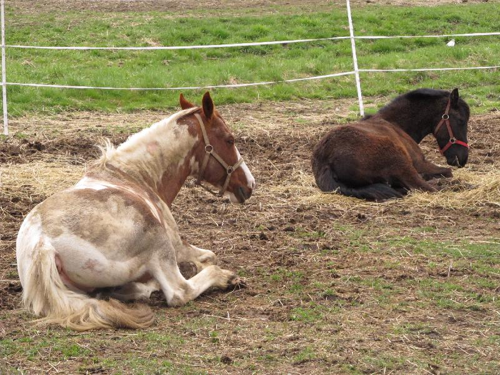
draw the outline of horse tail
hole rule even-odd
[[[118,327],[138,329],[150,326],[154,320],[154,316],[150,308],[145,305],[128,306],[116,300],[105,301],[92,298],[85,294],[76,292],[68,289],[61,279],[56,263],[56,251],[52,245],[42,239],[35,247],[33,260],[25,275],[20,275],[22,280],[24,279],[23,292],[23,302],[26,308],[36,315],[43,317],[35,321],[39,324],[55,324],[79,331]]]
[[[318,168],[317,164],[313,161],[313,169],[317,185],[323,192],[331,192],[336,191],[343,195],[374,201],[382,201],[393,198],[403,198],[402,194],[388,185],[380,183],[373,184],[357,187],[349,187],[345,184],[339,181],[337,176],[329,165],[323,165]]]

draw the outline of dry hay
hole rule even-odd
[[[0,188],[3,188],[3,194],[11,198],[18,196],[20,191],[29,186],[34,188],[33,193],[42,197],[48,197],[57,191],[62,190],[72,185],[81,178],[85,170],[85,166],[75,166],[67,163],[67,158],[62,157],[49,163],[42,161],[36,161],[26,164],[4,165],[0,167]]]
[[[346,197],[341,197],[335,193],[320,193],[313,187],[304,201],[308,203],[325,204],[336,204],[334,205],[353,207],[351,205],[373,207],[394,206],[411,209],[444,208],[449,209],[478,208],[487,206],[494,207],[500,207],[500,174],[493,171],[483,174],[474,173],[465,169],[456,171],[455,170],[453,179],[442,179],[440,182],[439,191],[435,193],[430,193],[418,191],[412,191],[403,200],[391,200],[381,203],[373,203],[361,201]],[[310,176],[304,176],[304,184],[296,190],[300,192],[307,186],[309,186],[315,182]]]

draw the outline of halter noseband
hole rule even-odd
[[[436,137],[438,131],[444,122],[446,124],[449,136],[450,137],[448,143],[444,147],[439,149],[442,156],[452,145],[456,144],[465,147],[469,149],[469,145],[464,142],[459,140],[455,137],[451,127],[449,113],[451,105],[451,97],[448,101],[447,106],[445,112],[442,116],[442,118],[434,130],[434,136]]]
[[[213,146],[210,144],[209,139],[201,116],[197,113],[194,114],[198,121],[202,132],[203,138],[205,145],[205,156],[197,179],[196,184],[200,186],[212,194],[221,197],[223,196],[229,184],[230,179],[233,172],[239,168],[243,162],[243,158],[241,158],[232,166],[228,165],[214,150]],[[208,164],[211,155],[222,165],[222,167],[226,170],[227,176],[225,181],[219,192],[220,193],[216,193],[209,188],[203,185],[202,182],[203,175]]]

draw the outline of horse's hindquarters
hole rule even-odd
[[[38,323],[55,324],[77,330],[82,330],[117,327],[140,328],[145,328],[153,323],[154,317],[150,309],[146,306],[128,307],[115,301],[102,301],[93,299],[81,292],[75,292],[73,288],[69,288],[61,277],[61,272],[56,261],[58,255],[49,236],[44,233],[40,213],[36,208],[25,218],[18,235],[16,252],[19,276],[23,287],[23,302],[25,307],[37,316],[43,317]]]
[[[110,259],[101,252],[95,245],[88,241],[77,237],[71,234],[65,234],[52,241],[54,246],[57,251],[61,266],[61,271],[70,280],[71,286],[84,291],[89,292],[96,288],[113,287],[123,285],[140,277],[146,272],[145,267],[140,260],[133,257],[120,260],[116,260]]]

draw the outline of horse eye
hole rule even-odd
[[[231,138],[226,141],[229,145],[234,145],[234,140],[235,139]]]

